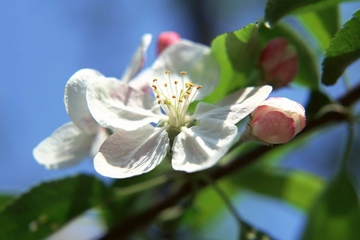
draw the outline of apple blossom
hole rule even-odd
[[[289,99],[280,97],[273,97],[266,100],[255,109],[250,115],[250,119],[246,131],[243,136],[243,138],[247,137],[268,144],[279,144],[288,142],[305,127],[306,123],[305,111],[303,107],[298,103]]]
[[[259,61],[259,66],[262,71],[262,83],[271,85],[275,88],[279,88],[287,85],[293,80],[297,73],[298,69],[298,56],[295,47],[288,43],[288,42],[285,38],[279,37],[281,38],[276,38],[268,42],[268,43],[261,53]]]
[[[218,82],[220,72],[218,64],[211,54],[211,50],[205,46],[182,39],[177,43],[167,48],[158,58],[153,65],[151,74],[153,77],[151,83],[156,98],[151,100],[148,95],[134,89],[130,91],[127,100],[130,105],[124,105],[123,99],[110,93],[111,89],[116,89],[121,85],[115,81],[109,82],[106,88],[101,87],[97,81],[88,87],[87,96],[90,111],[96,120],[101,126],[112,129],[114,133],[103,143],[98,154],[94,158],[95,169],[102,175],[114,178],[125,178],[149,172],[157,166],[168,154],[171,158],[172,165],[175,170],[190,172],[199,171],[211,167],[227,152],[238,133],[238,129],[235,124],[252,112],[268,95],[271,91],[271,86],[251,87],[238,91],[214,105],[199,102],[193,115],[188,113],[188,107],[195,100],[201,99],[212,91]],[[187,73],[179,69],[187,70]]]
[[[81,69],[72,76],[66,84],[64,98],[65,106],[68,114],[72,122],[65,124],[59,128],[50,136],[38,144],[33,151],[34,158],[48,169],[54,169],[66,167],[74,165],[86,157],[95,155],[98,151],[100,146],[109,135],[108,131],[99,125],[92,116],[89,110],[86,98],[86,92],[89,84],[98,81],[103,84],[109,81],[118,81],[124,86],[122,91],[114,94],[122,94],[126,95],[126,90],[129,82],[142,67],[144,60],[145,53],[151,41],[151,35],[147,34],[143,36],[140,45],[134,55],[131,63],[125,71],[122,77],[122,81],[112,78],[107,78],[97,71],[92,69]],[[131,85],[138,86],[142,86],[139,80]]]

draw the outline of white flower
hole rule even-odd
[[[109,135],[106,129],[102,128],[95,120],[92,116],[89,110],[86,98],[86,92],[89,84],[97,81],[101,84],[105,84],[109,81],[115,81],[120,82],[124,87],[121,92],[117,93],[113,91],[112,94],[122,94],[127,95],[126,90],[129,84],[128,83],[142,67],[144,61],[145,53],[151,41],[151,35],[147,34],[143,36],[140,45],[134,55],[132,61],[125,71],[122,77],[122,81],[112,78],[107,78],[97,71],[92,69],[81,69],[72,76],[66,84],[64,98],[65,106],[68,114],[72,122],[65,124],[59,128],[50,136],[38,144],[33,151],[34,158],[48,169],[54,169],[66,167],[74,165],[86,157],[93,157],[98,151],[100,146]],[[134,81],[134,86],[140,89],[144,84],[140,81]]]
[[[269,85],[257,88],[248,88],[234,93],[215,105],[199,103],[193,115],[188,114],[188,107],[193,100],[200,99],[210,93],[216,85],[219,78],[219,68],[208,47],[182,40],[164,51],[154,63],[152,72],[147,74],[154,76],[151,83],[156,99],[152,101],[147,95],[135,90],[131,91],[128,101],[133,104],[125,106],[122,99],[110,94],[110,89],[118,88],[121,84],[115,81],[109,82],[108,92],[97,83],[91,84],[88,89],[87,96],[90,111],[99,124],[107,128],[113,129],[114,133],[104,142],[94,160],[95,169],[102,175],[115,178],[125,178],[148,172],[154,168],[170,153],[173,169],[189,172],[199,171],[213,166],[228,150],[237,134],[238,130],[235,124],[250,113],[268,96],[272,89]],[[187,74],[181,70],[186,70]]]

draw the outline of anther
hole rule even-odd
[[[156,85],[152,85],[152,87],[155,91],[157,89]]]
[[[177,84],[178,84],[178,81],[175,80],[174,83]]]
[[[156,77],[154,80],[153,78],[153,82],[156,82],[157,81]]]
[[[174,95],[171,97],[174,99],[177,97]]]
[[[167,87],[169,85],[166,83],[164,83],[164,86]]]
[[[160,104],[161,104],[161,100],[159,99],[157,103]]]
[[[166,69],[165,74],[170,74],[171,73],[168,69],[167,71]]]
[[[202,85],[200,85],[196,87],[198,88],[196,89],[201,89],[202,87]]]
[[[179,72],[182,74],[180,75],[186,75],[186,72],[184,71]]]

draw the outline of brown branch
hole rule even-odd
[[[110,230],[102,239],[106,240],[123,239],[129,236],[137,230],[150,224],[156,217],[159,213],[167,208],[174,206],[181,200],[188,196],[192,193],[192,185],[190,181],[184,183],[181,187],[160,202],[156,203],[150,208],[136,215],[129,217]],[[210,176],[214,181],[233,173],[247,166],[266,153],[270,150],[278,146],[273,146],[272,148],[265,146],[260,146],[255,149],[221,167],[218,167],[208,172]],[[340,122],[349,119],[349,117],[346,113],[336,112],[329,112],[316,119],[308,122],[306,127],[301,134],[304,134],[316,128],[332,122]],[[360,84],[352,89],[346,94],[338,99],[338,102],[345,107],[350,106],[360,99]],[[206,186],[207,182],[199,182],[199,188]]]
[[[341,96],[338,100],[339,103],[346,107],[350,106],[356,102],[360,97],[360,83],[353,88],[348,91],[345,95]]]

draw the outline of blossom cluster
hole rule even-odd
[[[252,138],[261,142],[267,142],[279,135],[276,131],[268,133],[269,123],[265,118],[270,114],[254,114],[264,108],[264,101],[272,91],[272,87],[267,85],[241,89],[212,104],[200,101],[219,85],[221,68],[208,46],[186,40],[173,33],[161,35],[158,44],[158,56],[150,68],[140,71],[143,65],[146,51],[151,41],[151,35],[145,34],[130,64],[121,79],[106,77],[96,70],[90,69],[82,69],[75,73],[66,84],[64,100],[66,109],[71,121],[57,129],[52,135],[41,142],[33,151],[34,158],[50,170],[74,165],[86,157],[93,157],[95,170],[102,175],[114,178],[125,178],[149,172],[161,163],[166,158],[170,158],[173,169],[188,172],[196,172],[212,167],[226,154],[239,136],[239,126],[236,124],[251,113],[247,131]],[[293,126],[298,123],[289,123],[294,133],[286,139],[289,140],[302,129],[305,123],[303,117],[299,117],[302,127]],[[197,104],[194,112],[189,111],[190,104]],[[256,116],[266,116],[262,121]],[[304,111],[295,113],[304,116]],[[279,114],[277,121],[284,115]],[[285,132],[280,126],[279,131]],[[271,138],[269,134],[277,135]],[[266,139],[261,139],[264,134]]]

